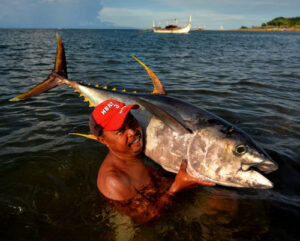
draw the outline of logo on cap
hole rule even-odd
[[[117,104],[112,103],[114,102],[109,102],[103,109],[101,112],[104,116],[112,107],[115,107],[117,109],[121,107]]]

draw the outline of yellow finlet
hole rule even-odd
[[[88,102],[89,101],[88,98],[84,97],[84,102]]]
[[[108,89],[108,87],[106,86],[104,86],[103,89]]]
[[[89,107],[94,107],[93,103],[91,102],[89,102]]]
[[[112,91],[116,91],[116,88],[113,88]]]
[[[122,92],[126,92],[125,88],[124,90],[123,88]]]
[[[91,134],[87,134],[75,133],[68,133],[71,135],[76,135],[84,137],[90,139],[97,140],[97,137]]]
[[[84,95],[80,93],[79,96],[80,97],[82,97]]]
[[[94,86],[97,88],[100,86],[97,84]]]
[[[132,91],[132,93],[137,93],[137,91]]]
[[[74,89],[74,92],[78,92],[78,90]]]
[[[137,61],[145,68],[149,75],[153,83],[154,88],[152,93],[158,95],[166,95],[166,92],[163,86],[157,76],[153,73],[151,69],[149,68],[142,62],[134,56],[131,56]]]
[[[88,87],[89,86],[92,84],[88,83]]]

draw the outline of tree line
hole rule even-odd
[[[270,21],[262,24],[262,27],[269,26],[276,26],[280,27],[283,26],[294,27],[298,25],[300,25],[300,17],[285,18],[283,17],[277,17]]]

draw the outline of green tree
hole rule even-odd
[[[267,25],[271,25],[280,27],[281,26],[286,26],[284,25],[291,27],[291,26],[300,25],[300,17],[286,18],[282,17],[278,17],[268,22],[267,21]]]

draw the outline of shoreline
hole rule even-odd
[[[254,32],[252,31],[265,32],[300,32],[300,29],[261,29],[257,28],[259,29],[239,29],[223,30],[218,30],[221,31],[250,31]]]

